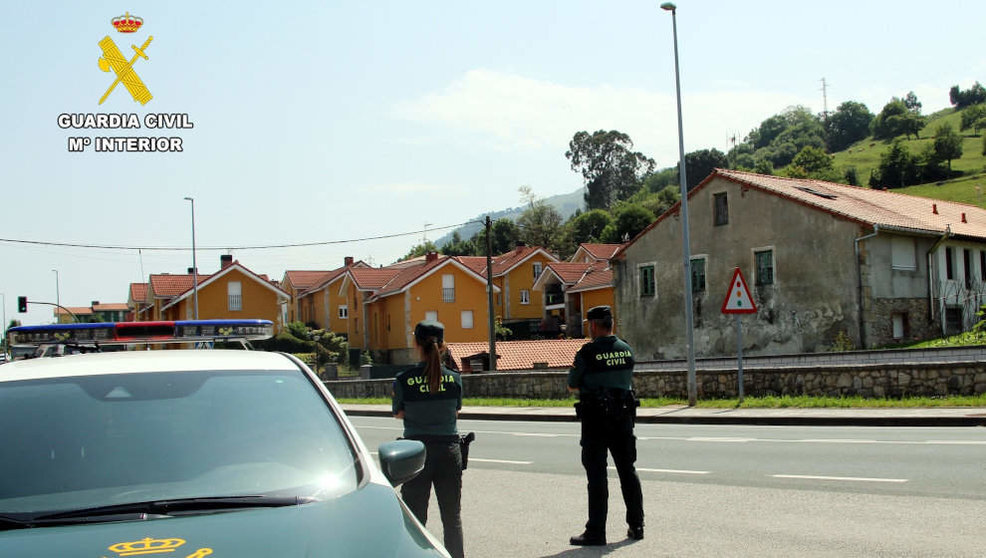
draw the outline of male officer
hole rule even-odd
[[[588,483],[588,520],[583,533],[570,539],[572,546],[605,545],[608,497],[607,474],[607,450],[611,453],[619,476],[626,512],[629,539],[639,540],[643,538],[643,509],[641,485],[634,466],[636,451],[633,429],[637,402],[631,384],[634,360],[630,346],[613,334],[613,319],[610,306],[598,306],[588,310],[587,317],[591,341],[583,346],[576,355],[568,376],[569,391],[578,392],[580,401],[576,405],[577,414],[581,421],[582,463],[586,471]]]

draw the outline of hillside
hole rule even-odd
[[[580,188],[572,193],[552,196],[544,199],[547,204],[555,208],[565,221],[578,210],[585,208],[583,197],[584,188]],[[439,247],[450,241],[454,232],[458,232],[462,239],[469,239],[481,230],[483,225],[478,222],[474,222],[460,227],[434,241],[435,245]],[[492,220],[507,218],[515,221],[525,209],[524,205],[516,207],[489,213]],[[471,219],[470,221],[483,221],[488,213],[483,213]]]
[[[986,188],[986,158],[983,154],[982,136],[973,134],[972,130],[960,131],[963,138],[963,153],[961,158],[952,161],[952,170],[965,173],[960,177],[935,183],[910,186],[894,190],[905,194],[961,202],[985,207],[981,189]],[[877,140],[871,137],[850,146],[847,150],[833,154],[835,167],[841,171],[852,166],[856,167],[859,181],[865,185],[872,170],[879,166],[881,156],[889,147],[889,143]],[[943,123],[950,123],[955,130],[959,130],[961,122],[961,113],[952,109],[945,109],[929,116],[928,124],[921,130],[921,139],[908,139],[903,142],[912,154],[921,153],[933,140],[934,130]]]

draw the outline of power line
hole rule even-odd
[[[351,239],[268,245],[242,246],[232,246],[228,245],[212,247],[198,247],[199,250],[252,250],[275,249],[343,244],[410,236],[420,234],[420,229],[415,231]],[[190,251],[192,247],[180,246],[166,247],[106,245],[31,240],[0,238],[0,242],[41,246],[117,250],[156,251]],[[455,228],[474,223],[482,223],[482,221],[468,221],[463,223],[432,228],[433,231]]]

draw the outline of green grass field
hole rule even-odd
[[[981,135],[974,135],[972,129],[960,132],[963,136],[963,156],[952,161],[952,171],[962,171],[963,176],[938,183],[922,184],[894,190],[899,193],[971,204],[986,208],[986,156],[982,155],[983,145]],[[868,182],[871,171],[879,167],[881,155],[889,149],[890,143],[868,138],[853,145],[845,151],[834,153],[834,164],[841,172],[850,167],[856,167],[859,180],[864,186]],[[932,143],[935,130],[943,123],[949,123],[958,132],[961,122],[961,113],[949,108],[929,116],[929,122],[921,132],[921,139],[909,139],[904,142],[911,154],[919,154]]]

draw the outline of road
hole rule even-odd
[[[644,489],[647,533],[643,542],[625,541],[624,511],[614,471],[611,475],[609,539],[613,544],[601,549],[578,549],[567,545],[568,537],[581,531],[585,518],[584,476],[579,461],[577,423],[460,421],[460,429],[478,433],[464,477],[463,516],[469,556],[599,556],[603,554],[665,556],[981,556],[986,527],[986,430],[979,428],[903,428],[638,425],[638,468]],[[400,435],[400,422],[389,418],[353,417],[353,422],[370,448]],[[441,533],[435,504],[431,531]]]

